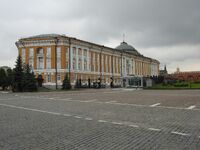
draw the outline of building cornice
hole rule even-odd
[[[86,49],[98,51],[98,50],[102,52],[103,53],[110,53],[114,55],[122,55],[126,57],[132,57],[137,60],[147,61],[148,62],[152,62],[160,64],[161,63],[157,60],[141,55],[135,55],[129,52],[126,52],[114,49],[114,48],[107,47],[103,45],[101,45],[86,41],[70,37],[68,37],[64,35],[52,35],[54,36],[47,35],[46,37],[44,36],[37,36],[26,38],[19,39],[16,43],[15,43],[18,48],[32,47],[39,46],[52,46],[56,45],[56,40],[58,39],[57,47],[58,46],[69,46],[69,40],[71,41],[71,45],[78,45],[86,48]]]

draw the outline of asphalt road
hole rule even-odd
[[[146,90],[117,89],[113,90],[108,89],[104,90],[89,90],[70,92],[53,92],[31,93],[0,93],[0,150],[30,150],[28,149],[38,150],[42,149],[47,150],[69,149],[78,150],[132,150],[136,149],[141,150],[200,150],[200,90],[182,90],[178,91],[174,90],[170,91],[166,90],[162,91]]]

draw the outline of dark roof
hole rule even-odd
[[[64,35],[56,34],[39,34],[41,35],[31,36],[26,38],[26,39],[31,38],[40,38],[53,37],[53,38],[62,36]]]
[[[117,50],[121,50],[127,52],[129,52],[136,55],[141,55],[133,46],[129,45],[125,42],[123,41],[120,45],[115,48]]]

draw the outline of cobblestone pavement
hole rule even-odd
[[[84,150],[132,150],[136,149],[141,150],[200,150],[200,90],[195,90],[165,91],[121,89],[105,89],[103,90],[85,90],[70,92],[53,92],[31,93],[0,93],[0,150],[16,150],[31,149],[38,150],[42,149],[47,150],[63,149]]]

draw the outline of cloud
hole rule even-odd
[[[169,64],[169,69],[174,71],[180,62],[181,62],[183,69],[191,68],[191,70],[200,68],[200,63],[198,60],[200,52],[200,30],[199,26],[200,22],[200,0],[149,0],[100,0],[102,1],[94,0],[58,0],[17,0],[13,1],[9,0],[0,0],[0,16],[1,20],[0,25],[0,50],[3,55],[0,56],[0,65],[13,64],[13,65],[17,54],[17,50],[14,44],[17,39],[28,36],[46,33],[55,33],[64,34],[104,45],[115,47],[122,41],[122,34],[126,33],[126,41],[137,49],[143,54],[158,59],[163,64]],[[189,64],[197,67],[185,67]]]

